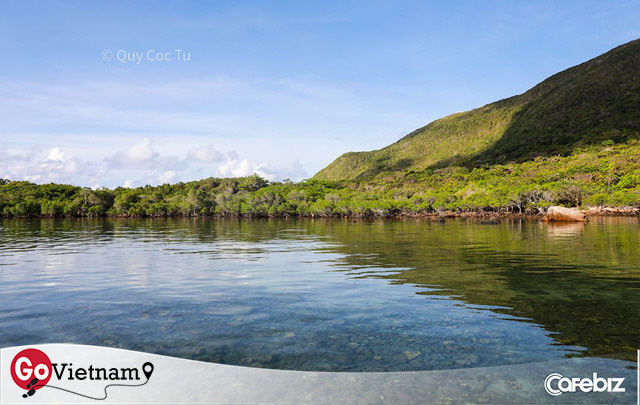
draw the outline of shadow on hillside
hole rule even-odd
[[[640,138],[640,74],[640,40],[636,40],[589,61],[554,75],[519,97],[526,104],[515,115],[501,138],[485,150],[471,155],[444,159],[432,165],[433,169],[453,165],[475,166],[527,161],[539,156],[569,155],[577,148],[597,144],[610,140],[617,143]]]
[[[384,172],[404,171],[410,167],[414,164],[414,159],[405,158],[397,161],[392,161],[388,155],[375,159],[373,168],[362,173],[356,176],[356,180],[360,180],[374,176],[379,173]]]

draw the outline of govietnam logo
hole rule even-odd
[[[28,391],[23,397],[32,396],[36,390],[41,388],[47,384],[51,377],[52,373],[52,364],[48,356],[42,351],[35,349],[26,349],[17,354],[14,358],[11,365],[11,374],[14,381],[19,387]]]
[[[13,359],[11,365],[11,375],[15,383],[21,388],[28,391],[21,396],[27,398],[32,396],[41,388],[49,388],[63,391],[89,399],[102,400],[107,398],[107,388],[114,386],[129,387],[139,387],[148,383],[154,368],[153,364],[149,362],[144,363],[141,368],[143,376],[147,379],[143,382],[131,384],[111,383],[104,387],[104,397],[95,397],[54,385],[48,384],[53,376],[58,381],[72,381],[79,380],[102,381],[142,381],[138,367],[124,368],[117,368],[95,367],[91,365],[87,368],[74,368],[72,363],[53,363],[45,353],[37,349],[30,348],[19,352]]]
[[[545,380],[544,386],[547,393],[553,396],[558,396],[564,393],[581,391],[586,393],[591,392],[614,392],[618,393],[625,392],[625,388],[621,387],[625,379],[623,378],[605,378],[599,377],[594,371],[593,378],[569,378],[557,373],[553,373],[547,376]]]

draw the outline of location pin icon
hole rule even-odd
[[[143,372],[147,379],[148,380],[149,380],[151,375],[152,375],[154,368],[153,364],[150,362],[145,362],[142,367]]]

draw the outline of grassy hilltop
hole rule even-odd
[[[548,205],[592,207],[640,207],[640,39],[616,48],[594,59],[554,75],[523,94],[435,121],[381,150],[345,154],[306,182],[270,182],[255,176],[227,179],[210,178],[192,182],[168,185],[93,190],[86,188],[55,184],[39,185],[0,179],[0,217],[122,216],[126,217],[226,215],[233,216],[387,216],[444,212],[542,213]]]
[[[522,94],[469,111],[452,115],[435,121],[409,134],[398,141],[382,149],[369,152],[353,152],[344,154],[313,177],[322,180],[365,180],[389,173],[416,171],[454,166],[485,167],[489,165],[529,161],[538,157],[567,156],[577,149],[607,141],[621,143],[640,137],[640,39],[620,46],[591,60],[554,75]]]

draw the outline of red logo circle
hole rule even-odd
[[[14,358],[11,364],[11,374],[14,381],[19,387],[26,390],[35,389],[39,389],[48,383],[52,375],[52,363],[48,356],[42,351],[35,349],[25,349],[17,354]]]

